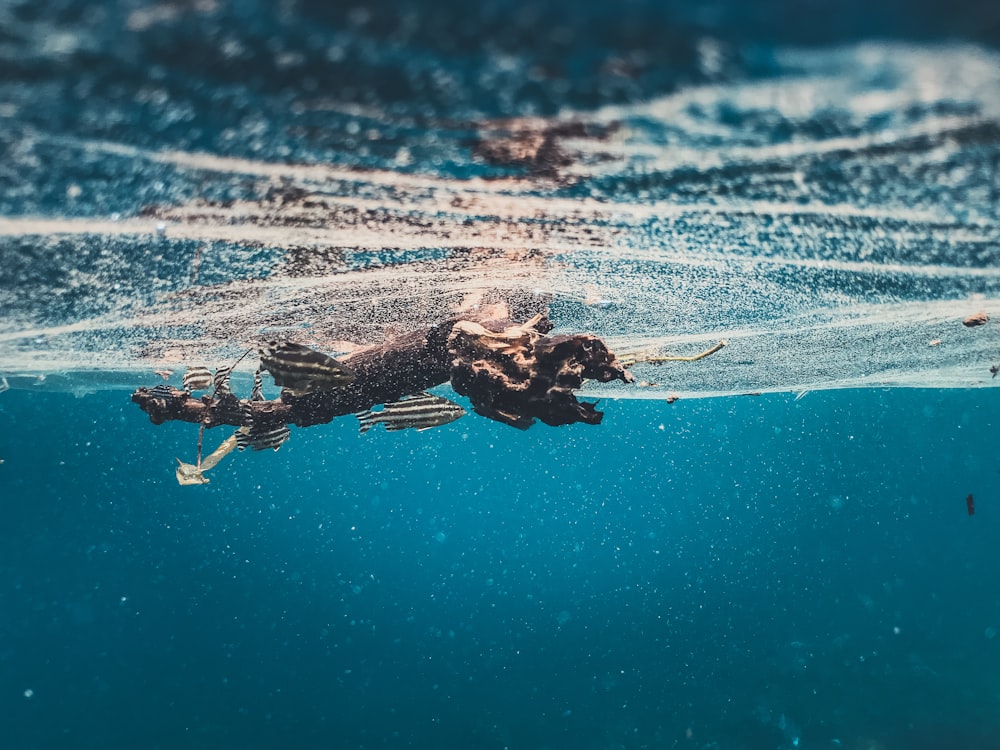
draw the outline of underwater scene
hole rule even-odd
[[[397,748],[512,750],[1000,750],[1000,326],[1000,4],[957,1],[432,0],[0,0],[0,749]]]

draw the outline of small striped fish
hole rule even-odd
[[[248,447],[256,451],[261,451],[270,448],[277,451],[290,436],[290,429],[284,424],[255,426],[239,428],[235,434],[237,446],[241,452]]]
[[[341,363],[329,356],[305,346],[289,342],[269,342],[265,348],[260,349],[261,366],[273,376],[276,385],[285,388],[294,395],[334,390],[353,381],[355,376]]]
[[[168,398],[173,399],[175,391],[173,387],[166,384],[159,384],[149,389],[149,395],[154,398]]]
[[[217,369],[213,379],[214,388],[215,394],[227,394],[231,393],[229,380],[234,366],[229,366],[222,366]]]
[[[213,383],[213,379],[211,371],[207,367],[199,366],[188,368],[183,377],[183,388],[190,393],[198,391],[206,390],[211,387]]]
[[[368,410],[355,415],[359,421],[361,434],[365,432],[381,422],[387,431],[395,431],[405,429],[423,430],[452,422],[466,414],[465,409],[445,398],[422,392],[393,403],[384,404],[382,410],[375,412]]]
[[[262,391],[262,367],[259,366],[256,372],[255,370],[252,390],[250,398],[251,401],[265,401]]]

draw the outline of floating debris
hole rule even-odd
[[[450,380],[453,389],[460,394],[468,396],[477,414],[525,430],[538,419],[551,426],[578,423],[599,424],[604,415],[591,403],[578,401],[574,393],[589,378],[605,383],[618,379],[630,384],[634,379],[601,340],[589,335],[544,335],[553,327],[547,318],[537,315],[523,324],[505,327],[501,332],[491,331],[478,323],[460,320],[455,323],[448,338],[448,350],[452,357]]]
[[[467,414],[464,408],[448,399],[424,392],[403,398],[399,401],[385,404],[382,410],[374,412],[369,410],[356,414],[362,434],[381,422],[387,432],[411,428],[420,431],[452,422]]]
[[[929,341],[928,345],[932,347],[934,347],[938,346],[942,343],[941,339],[933,339]]]
[[[201,366],[189,367],[185,373],[182,380],[183,388],[190,393],[209,389],[213,384],[213,377],[211,372],[207,367]]]
[[[978,312],[969,316],[963,320],[963,325],[967,327],[977,327],[986,324],[990,319],[987,313],[983,311]]]
[[[261,366],[271,373],[276,385],[287,389],[292,395],[296,395],[335,390],[353,381],[355,377],[344,365],[327,355],[300,344],[289,342],[268,342],[267,347],[260,350]]]
[[[990,367],[990,371],[992,375],[993,378],[995,379],[997,375],[1000,370],[1000,365],[995,364]]]
[[[624,368],[630,368],[638,364],[659,364],[669,362],[694,362],[709,356],[719,351],[729,344],[727,340],[721,340],[710,348],[694,355],[686,356],[664,355],[655,354],[645,350],[626,352],[616,357],[618,361]]]
[[[7,377],[0,377],[0,393],[4,392],[10,389],[10,386],[6,378]]]
[[[971,493],[967,495],[966,502],[968,516],[974,515],[975,511],[974,498]]]
[[[173,371],[169,369],[162,369],[158,370],[154,370],[154,374],[158,375],[160,377],[165,380],[167,380],[173,375]]]
[[[176,479],[181,486],[190,485],[207,484],[210,480],[203,473],[213,468],[237,446],[237,435],[232,435],[224,441],[217,449],[207,456],[197,465],[187,464],[176,458],[178,465],[176,472]]]
[[[183,462],[177,457],[178,466],[175,474],[178,482],[181,486],[201,484],[206,484],[211,481],[202,474],[201,470],[197,466]]]
[[[580,403],[573,394],[585,380],[634,382],[602,340],[587,334],[549,336],[553,323],[539,313],[522,324],[510,325],[510,318],[480,319],[488,323],[451,319],[430,329],[407,333],[391,344],[362,348],[352,353],[352,368],[365,377],[352,388],[342,387],[359,377],[332,357],[299,344],[271,342],[262,349],[250,399],[240,399],[228,389],[229,376],[246,354],[213,375],[206,367],[193,368],[184,377],[186,387],[204,389],[216,385],[211,398],[193,398],[190,392],[164,384],[136,390],[131,397],[157,425],[175,419],[199,425],[197,462],[189,465],[177,459],[176,475],[180,484],[207,484],[205,473],[232,449],[277,450],[290,438],[290,423],[302,427],[326,423],[339,416],[356,415],[362,433],[381,423],[387,431],[410,429],[421,430],[450,423],[467,413],[461,406],[424,390],[449,381],[458,393],[469,396],[478,414],[525,430],[538,419],[549,425],[598,424],[603,416],[593,403]],[[204,432],[222,423],[237,427],[231,438],[209,457],[201,461]],[[263,397],[263,370],[268,369],[284,396],[270,401]],[[285,398],[296,392],[312,394],[310,398]],[[415,394],[400,399],[400,392]],[[373,403],[383,408],[372,412]]]

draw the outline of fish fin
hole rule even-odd
[[[430,393],[426,391],[422,391],[405,396],[393,402],[387,402],[386,406],[398,403],[404,403],[418,399],[425,400],[429,403],[458,405],[448,398]]]
[[[446,426],[451,423],[464,416],[466,413],[463,409],[461,414],[457,414],[454,418],[446,422],[442,422],[441,424],[429,425],[424,427],[420,427],[415,429],[416,432],[420,432]]]

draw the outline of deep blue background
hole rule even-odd
[[[207,487],[177,487],[173,457],[193,461],[197,429],[187,424],[153,427],[122,391],[85,397],[10,391],[0,399],[0,750],[289,748],[768,749],[921,750],[1000,748],[1000,466],[996,391],[850,391],[677,402],[605,401],[602,426],[516,431],[473,416],[426,434],[358,434],[353,420],[298,431],[280,452],[227,457]],[[239,0],[202,13],[190,2],[166,22],[128,31],[135,2],[0,0],[0,215],[132,215],[146,205],[241,196],[246,185],[190,182],[171,167],[79,148],[92,140],[158,150],[185,149],[271,160],[386,166],[404,144],[418,169],[463,175],[477,117],[509,117],[638,101],[705,81],[750,82],[775,74],[774,45],[850,45],[875,39],[930,44],[964,39],[994,50],[1000,40],[1000,3],[838,0],[731,2],[283,2]],[[50,283],[45,271],[90,270],[91,254],[70,243],[39,243],[23,268],[13,239],[1,250],[0,279],[8,288]],[[101,300],[98,289],[88,296],[47,298],[30,317],[46,324]],[[383,139],[361,154],[352,105],[385,121]],[[996,129],[988,122],[976,136],[986,144],[978,169],[995,171]],[[823,182],[831,201],[852,200],[832,167]],[[706,71],[698,49],[707,38],[719,45],[720,67]],[[650,185],[609,183],[600,190],[623,198]],[[127,289],[148,261],[117,268]],[[294,103],[327,99],[331,111],[294,110]],[[898,176],[889,173],[864,184],[891,192]],[[927,190],[960,201],[936,180],[926,178]],[[68,181],[85,186],[77,202],[65,199]],[[505,54],[515,58],[515,73],[501,76]],[[968,493],[977,498],[977,515],[965,514]]]
[[[215,471],[209,487],[181,488],[173,482],[173,457],[193,460],[197,428],[177,423],[156,427],[119,391],[88,397],[5,392],[0,403],[3,523],[0,527],[0,708],[7,748],[423,747],[678,747],[779,748],[800,737],[800,747],[1000,748],[996,679],[1000,663],[1000,600],[997,595],[1000,464],[994,442],[1000,419],[992,391],[868,390],[675,402],[608,401],[602,426],[518,431],[472,416],[428,433],[357,435],[352,418],[294,433],[279,453],[230,455]],[[977,497],[977,515],[966,515],[965,495]],[[209,448],[225,436],[220,429],[208,433]]]

